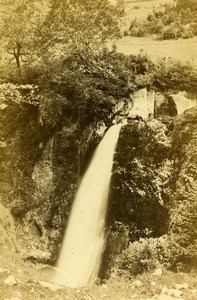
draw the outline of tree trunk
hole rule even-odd
[[[20,42],[16,42],[16,48],[14,50],[14,55],[16,62],[17,68],[20,68],[21,66],[20,61],[21,55],[21,51],[22,47]]]

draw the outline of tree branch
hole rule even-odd
[[[9,52],[11,51],[7,50],[7,53],[11,55],[12,55],[16,54],[13,52]]]

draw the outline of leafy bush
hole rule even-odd
[[[155,69],[152,72],[152,85],[154,88],[164,92],[164,91],[169,93],[169,91],[193,91],[196,89],[197,79],[197,73],[195,69],[190,65],[185,63],[181,63],[178,61],[170,59],[162,58],[164,59],[160,59],[155,65]]]
[[[147,29],[145,24],[138,22],[137,22],[136,18],[133,22],[132,20],[129,30],[129,34],[132,36],[141,37],[143,37],[147,35]]]
[[[191,32],[192,35],[197,36],[197,23],[195,24],[191,24],[188,30],[190,32]]]
[[[153,245],[151,240],[144,239],[140,239],[142,240],[134,242],[128,246],[130,247],[122,253],[117,259],[115,268],[119,269],[118,270],[118,273],[129,278],[134,276],[138,274],[142,274],[144,272],[150,271],[154,269],[155,269],[158,264],[154,251],[152,251]]]
[[[160,267],[167,269],[177,270],[181,263],[181,259],[184,255],[185,251],[179,244],[176,240],[176,236],[169,236],[165,235],[156,239],[154,238],[142,238],[138,241],[131,243],[128,248],[122,254],[117,257],[116,263],[114,267],[120,275],[130,278],[139,274],[146,272],[152,271],[157,268]]]

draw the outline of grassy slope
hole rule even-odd
[[[27,265],[24,267],[21,263],[17,268],[8,269],[3,273],[0,272],[0,299],[21,300],[23,299],[28,300],[37,300],[41,299],[52,300],[102,300],[100,299],[109,300],[146,300],[154,299],[157,300],[170,300],[177,299],[173,297],[168,298],[167,292],[162,292],[163,288],[174,289],[176,284],[188,284],[188,288],[182,290],[182,297],[178,299],[192,300],[197,299],[197,287],[196,274],[189,275],[182,273],[175,274],[164,271],[163,275],[159,276],[155,276],[151,274],[143,274],[134,279],[129,281],[119,278],[111,279],[106,284],[100,285],[95,285],[85,288],[78,288],[74,289],[66,288],[59,288],[46,282],[48,277],[44,271],[40,270],[34,266]],[[12,274],[17,282],[13,286],[9,286],[4,283],[4,280]]]
[[[154,59],[162,57],[170,57],[184,61],[189,62],[197,68],[197,38],[188,39],[184,40],[181,39],[179,40],[157,41],[152,38],[153,37],[139,38],[127,36],[117,42],[117,47],[118,51],[128,55],[129,54],[137,54],[142,49],[149,55]],[[130,24],[131,20],[136,19],[141,20],[145,19],[152,10],[154,6],[156,7],[165,2],[172,3],[172,0],[153,0],[145,1],[125,0],[125,12],[126,14],[123,20],[121,25],[123,30],[128,28]]]
[[[172,40],[158,41],[154,40],[150,37],[143,38],[139,38],[127,36],[123,38],[117,43],[118,51],[128,55],[131,54],[137,54],[142,49],[149,55],[153,58],[153,60],[158,58],[165,57],[171,57],[175,59],[178,59],[182,61],[191,63],[195,68],[197,65],[197,37],[191,39],[183,40]]]

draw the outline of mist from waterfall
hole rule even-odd
[[[60,255],[57,266],[57,270],[55,275],[52,280],[57,284],[72,287],[79,287],[86,286],[96,280],[99,272],[105,240],[105,221],[111,174],[113,163],[113,157],[122,124],[114,125],[107,131],[97,148],[90,164],[82,180],[76,195],[71,212]]]

